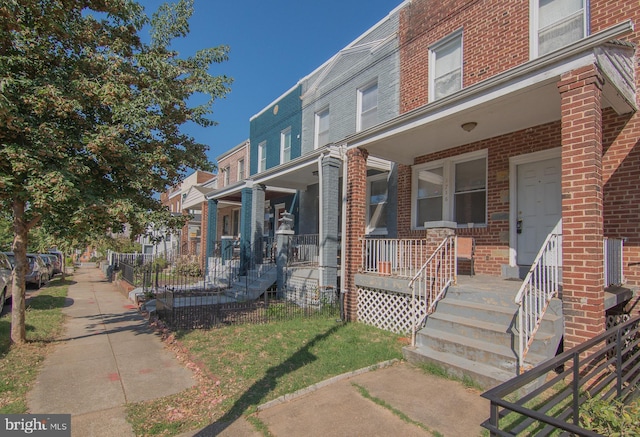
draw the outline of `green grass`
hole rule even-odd
[[[50,348],[50,344],[62,330],[64,319],[62,311],[70,282],[55,279],[40,291],[38,296],[31,298],[26,309],[26,331],[27,343],[19,346],[10,343],[11,312],[0,318],[0,376],[0,414],[21,414],[27,412],[26,395],[31,388],[38,374],[40,367]],[[27,296],[31,293],[28,289]]]
[[[454,381],[459,382],[467,388],[473,389],[477,390],[481,392],[485,389],[470,377],[468,375],[464,375],[462,378],[451,375],[444,367],[438,365],[433,363],[426,363],[420,363],[416,366],[424,372],[438,377]]]
[[[128,406],[128,416],[137,435],[169,435],[206,426],[214,422],[223,423],[232,422],[240,416],[254,413],[258,405],[340,374],[392,359],[400,359],[402,345],[397,335],[358,323],[341,324],[333,317],[300,319],[261,325],[244,325],[180,333],[177,337],[193,359],[206,369],[208,375],[198,386],[174,396]]]

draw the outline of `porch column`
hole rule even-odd
[[[251,253],[252,221],[253,193],[253,188],[252,184],[248,184],[241,191],[240,231],[240,267],[239,265],[240,275],[246,275],[250,265]]]
[[[218,201],[214,199],[208,199],[206,207],[207,211],[206,238],[206,252],[205,267],[207,271],[206,275],[210,269],[209,260],[214,256],[215,244],[217,238],[216,234],[217,226],[217,215]]]
[[[252,254],[253,259],[256,264],[262,264],[263,258],[263,237],[265,202],[265,186],[261,184],[254,184],[252,196],[253,196],[251,216],[251,240],[253,249]]]
[[[322,179],[320,188],[322,191],[322,205],[320,205],[320,212],[322,224],[321,228],[322,232],[319,236],[319,243],[321,248],[320,271],[322,278],[320,283],[327,287],[333,287],[337,290],[337,271],[338,245],[339,209],[340,205],[339,198],[339,184],[341,160],[339,156],[329,155],[322,160]]]
[[[606,327],[604,300],[604,285],[602,167],[602,126],[601,99],[603,80],[596,66],[589,66],[564,74],[558,86],[561,97],[562,170],[562,216],[563,242],[562,295],[565,326],[564,342],[567,349],[580,344],[604,331]]]
[[[362,240],[365,236],[366,218],[366,195],[367,181],[366,164],[368,152],[360,149],[349,149],[347,153],[347,168],[348,174],[346,188],[347,204],[346,219],[346,235],[342,235],[346,240],[346,253],[342,255],[342,260],[345,264],[345,271],[346,277],[342,279],[346,293],[345,298],[345,316],[348,321],[355,321],[357,317],[357,290],[355,284],[355,276],[361,267],[362,259]]]

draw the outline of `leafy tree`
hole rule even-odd
[[[12,342],[25,342],[24,300],[28,231],[38,225],[58,241],[67,241],[71,248],[93,240],[108,230],[119,232],[125,222],[132,225],[134,234],[143,232],[150,216],[169,218],[169,212],[161,206],[155,194],[180,181],[189,169],[213,170],[205,155],[207,148],[179,129],[188,122],[210,127],[216,123],[209,119],[215,99],[222,98],[229,92],[232,79],[223,75],[215,76],[209,73],[210,66],[227,60],[229,48],[225,46],[203,49],[186,58],[171,49],[171,41],[189,34],[188,21],[193,11],[193,0],[181,0],[175,4],[164,4],[149,19],[141,6],[132,0],[1,0],[0,5],[0,197],[0,207],[12,214],[13,237],[12,248],[16,255],[16,271],[13,287]],[[150,42],[144,43],[139,34],[147,24],[151,29]],[[209,96],[204,103],[193,104],[193,95]]]

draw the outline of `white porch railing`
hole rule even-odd
[[[429,257],[427,239],[381,239],[365,238],[362,243],[362,271],[366,273],[377,273],[412,278]]]
[[[409,283],[409,287],[412,291],[412,335],[411,342],[414,347],[416,343],[416,332],[421,329],[427,316],[434,311],[437,303],[443,296],[449,285],[455,282],[457,266],[456,263],[456,236],[450,236],[445,238],[435,251],[431,255],[421,268],[414,276]]]
[[[535,259],[514,301],[518,306],[518,329],[519,335],[518,358],[518,370],[523,371],[524,359],[530,347],[536,332],[540,325],[543,316],[551,299],[559,293],[561,281],[562,245],[562,235],[550,232]]]

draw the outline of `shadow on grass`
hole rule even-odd
[[[318,335],[284,361],[278,365],[268,369],[265,376],[256,382],[243,393],[226,414],[217,421],[207,426],[196,433],[193,437],[200,437],[216,435],[223,431],[252,406],[257,406],[269,393],[275,389],[279,378],[292,372],[300,368],[317,359],[317,357],[309,350],[319,342],[333,335],[345,325],[340,324],[331,328],[324,333]]]

